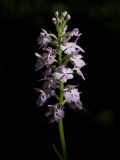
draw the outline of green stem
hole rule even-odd
[[[63,124],[62,120],[59,120],[58,124],[59,130],[59,132],[61,144],[63,155],[63,159],[66,160],[67,160],[66,146],[65,141],[64,132],[63,128]],[[61,44],[63,40],[64,39],[60,38],[61,36],[61,32],[60,27],[56,26],[58,33],[58,37],[59,41],[58,42],[58,58],[59,66],[63,65],[62,64],[62,51],[60,47]],[[63,107],[63,103],[64,91],[63,93],[64,85],[64,84],[61,80],[60,83],[60,92],[59,105],[62,109]]]
[[[64,160],[67,160],[66,146],[65,141],[64,133],[62,120],[61,119],[58,123],[59,128],[59,132],[61,143],[62,150],[63,154]],[[63,90],[64,88],[64,84],[61,80],[60,82],[60,96],[59,103],[60,107],[64,108],[63,107],[63,101],[64,93]],[[62,53],[58,52],[60,53],[59,56],[59,65],[62,65]]]
[[[64,160],[62,156],[60,154],[56,148],[54,142],[53,145],[54,150],[59,158],[60,160]]]
[[[68,160],[67,159],[66,147],[64,134],[63,128],[63,124],[61,119],[58,123],[59,129],[60,138],[61,142],[62,149],[64,160]]]
[[[60,83],[60,95],[59,104],[62,108],[63,104],[63,99],[64,91],[63,93],[64,85],[64,84],[61,80]]]

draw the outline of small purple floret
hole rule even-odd
[[[42,32],[40,32],[40,35],[37,40],[38,41],[38,45],[40,45],[40,48],[45,47],[47,47],[48,43],[52,40],[51,38],[45,29],[42,29]]]
[[[49,122],[52,123],[55,121],[57,122],[62,119],[63,119],[63,118],[65,114],[62,108],[59,108],[57,104],[55,105],[48,105],[49,109],[49,111],[44,115],[49,118]]]
[[[75,102],[77,102],[78,101],[80,97],[80,92],[79,94],[78,89],[74,88],[77,87],[73,85],[69,85],[69,87],[65,89],[64,90],[64,96],[68,103]]]
[[[72,69],[68,68],[67,68],[64,66],[60,66],[59,65],[58,70],[55,74],[52,75],[59,80],[61,79],[61,81],[65,83],[65,81],[66,83],[68,79],[72,79],[73,78],[73,74],[71,73],[73,73]]]

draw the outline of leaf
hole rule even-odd
[[[58,61],[56,59],[52,58],[50,59],[53,60],[58,63]]]
[[[55,42],[51,41],[49,43],[53,45],[53,46],[57,48],[57,46]]]
[[[72,55],[73,54],[70,54],[66,55],[63,59],[64,62],[66,59],[71,57]]]
[[[66,32],[65,34],[61,35],[61,37],[59,38],[64,38],[70,33],[72,32]]]
[[[70,60],[70,58],[66,59],[64,63],[63,64],[63,65],[68,63]]]
[[[56,97],[59,101],[59,98],[57,94],[55,94],[54,97]]]
[[[62,104],[64,106],[65,103],[67,103],[67,100],[65,99]]]
[[[78,102],[77,102],[82,108],[84,111],[88,111]]]
[[[69,85],[66,85],[64,88],[64,89],[69,88]]]
[[[65,160],[63,158],[57,150],[54,143],[53,142],[53,146],[54,150],[59,158],[61,160]]]
[[[64,75],[59,79],[60,82],[61,80],[64,76]]]
[[[59,40],[55,34],[48,34],[57,40]]]
[[[71,58],[72,54],[68,54],[70,55],[66,55],[63,59],[64,63],[63,61],[63,65],[68,63],[70,60],[70,56]]]

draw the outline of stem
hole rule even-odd
[[[64,84],[61,80],[60,83],[60,95],[59,104],[62,108],[63,104],[63,99],[64,91],[63,93],[64,85]]]
[[[64,160],[67,160],[66,146],[65,141],[64,133],[62,120],[61,119],[58,123],[59,128],[59,132],[61,143],[62,150],[63,154]],[[63,107],[63,101],[64,91],[63,93],[64,85],[64,84],[61,80],[60,83],[60,96],[59,103],[60,107]],[[60,50],[59,51],[59,65],[62,65],[62,54]]]
[[[61,142],[62,149],[64,160],[68,160],[67,159],[66,147],[64,134],[63,128],[63,124],[61,119],[58,123],[59,129],[60,138]]]
[[[63,124],[62,120],[59,120],[58,124],[59,130],[59,132],[61,144],[63,155],[63,159],[66,160],[67,160],[66,146],[65,141],[64,132],[63,128]],[[61,44],[63,40],[62,39],[61,37],[60,39],[61,35],[61,31],[59,27],[57,26],[56,26],[58,33],[58,37],[59,41],[58,42],[58,58],[59,66],[63,65],[62,64],[62,51],[60,47]],[[63,107],[63,103],[64,91],[63,93],[64,85],[64,84],[61,80],[60,83],[60,92],[59,105],[62,109]]]

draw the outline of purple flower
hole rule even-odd
[[[77,102],[73,103],[69,105],[71,108],[75,110],[76,109],[82,110],[82,102],[80,100]]]
[[[57,23],[56,18],[53,17],[52,19],[52,23],[55,24]]]
[[[47,77],[43,80],[46,80],[43,85],[43,89],[45,92],[46,93],[52,96],[56,93],[55,92],[53,89],[59,88],[58,82],[59,83],[58,81],[51,79],[53,78]]]
[[[78,101],[80,97],[80,92],[79,94],[78,89],[74,88],[77,87],[73,85],[69,85],[69,87],[65,89],[64,90],[64,96],[68,103],[75,102],[77,102]]]
[[[54,52],[53,51],[51,47],[50,47],[43,49],[49,52],[47,53],[43,53],[42,56],[37,53],[34,54],[38,57],[37,62],[35,66],[36,70],[35,68],[35,71],[41,70],[40,69],[45,66],[49,66],[51,64],[55,62],[53,61],[55,60],[51,59],[56,57],[56,53]]]
[[[55,94],[55,90],[54,90],[50,88],[44,88],[44,92],[49,95],[52,96],[56,95]]]
[[[61,20],[60,18],[57,18],[57,22],[58,24],[62,21]]]
[[[64,51],[65,54],[72,54],[78,49],[83,52],[85,51],[79,46],[75,44],[77,43],[73,42],[65,42],[67,43],[63,44],[60,46],[62,51]]]
[[[68,28],[68,25],[66,25],[63,30],[62,33],[65,34]]]
[[[72,37],[75,36],[79,37],[82,33],[79,33],[79,29],[77,28],[73,29],[72,32],[68,35]]]
[[[82,33],[79,33],[79,29],[77,28],[76,28],[71,31],[73,32],[71,32],[64,38],[63,42],[65,43],[69,41],[73,36],[76,36],[77,37],[75,41],[76,44],[78,40]]]
[[[67,13],[66,19],[67,21],[71,19],[71,16],[68,14]]]
[[[74,66],[80,68],[81,68],[86,65],[84,61],[81,59],[83,56],[79,54],[75,54],[73,53],[72,57],[70,59]]]
[[[54,52],[53,51],[51,47],[49,47],[47,48],[43,49],[49,52],[47,53],[43,53],[42,58],[42,60],[45,65],[49,65],[55,62],[54,61],[54,60],[51,59],[56,57],[56,53]]]
[[[53,123],[54,121],[58,122],[59,120],[63,119],[63,118],[65,114],[62,108],[59,108],[57,104],[53,105],[48,105],[49,109],[49,111],[44,115],[49,118],[51,119],[49,119],[50,123]]]
[[[41,69],[45,64],[46,63],[42,61],[42,59],[41,55],[40,55],[37,53],[34,54],[38,57],[36,64],[35,65],[35,71],[37,71]]]
[[[46,101],[50,96],[51,95],[46,94],[43,90],[35,88],[37,92],[40,92],[41,93],[38,100],[36,102],[38,106],[38,107],[43,106]]]
[[[48,69],[44,72],[44,79],[49,76],[52,75],[52,68],[48,67],[50,68],[46,68]]]
[[[38,45],[40,45],[40,48],[45,47],[47,47],[48,43],[52,40],[50,36],[49,35],[46,30],[42,29],[42,32],[40,32],[40,35],[37,40],[38,41]]]
[[[85,78],[83,74],[80,69],[81,68],[76,68],[76,70],[79,76],[80,75],[81,76],[84,81],[85,79]]]
[[[72,79],[73,78],[73,74],[71,73],[73,73],[72,69],[68,68],[63,67],[65,66],[60,66],[59,65],[58,70],[55,74],[52,75],[55,77],[59,80],[61,77],[61,81],[65,83],[68,79]]]

